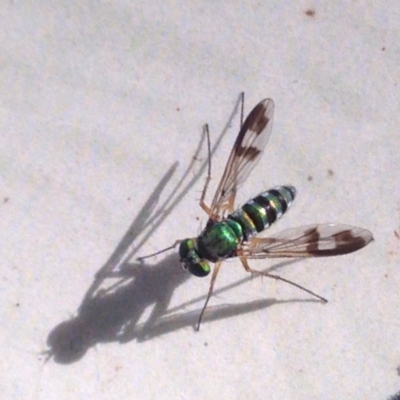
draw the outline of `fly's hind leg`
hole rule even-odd
[[[219,270],[222,264],[222,262],[217,262],[214,267],[214,269],[212,275],[209,289],[206,300],[199,316],[199,318],[196,326],[196,330],[199,331],[203,315],[206,309],[211,296],[213,292],[214,284],[216,280]]]
[[[240,260],[243,266],[246,271],[259,276],[263,276],[267,277],[287,283],[300,289],[317,298],[325,303],[329,302],[328,301],[328,300],[321,296],[302,286],[294,282],[281,277],[277,275],[259,271],[251,268],[250,267],[247,261],[247,258],[243,257],[240,257]]]

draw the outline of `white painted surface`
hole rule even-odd
[[[400,337],[399,299],[400,271],[400,188],[399,3],[383,1],[351,2],[161,2],[86,2],[56,1],[51,4],[7,0],[0,7],[0,140],[1,162],[0,198],[1,222],[0,357],[2,399],[254,399],[385,399],[399,391]],[[276,107],[274,130],[265,155],[238,197],[239,203],[275,184],[292,183],[300,192],[291,211],[272,230],[316,222],[342,222],[371,229],[376,241],[354,255],[299,262],[276,271],[330,299],[327,305],[310,302],[305,294],[282,284],[247,277],[237,261],[226,263],[215,286],[217,291],[199,334],[192,330],[210,282],[184,275],[173,252],[151,260],[140,268],[134,258],[170,245],[176,239],[196,235],[207,219],[197,204],[205,177],[196,175],[206,154],[203,148],[185,182],[195,181],[155,227],[149,227],[147,218],[157,215],[191,162],[200,140],[202,123],[209,122],[215,141],[229,118],[240,90],[247,94],[246,112],[264,97],[273,97]],[[127,255],[120,251],[129,243],[134,251],[130,276],[108,292],[92,293],[96,273]],[[237,132],[237,117],[213,160],[213,189],[217,183]],[[177,160],[180,166],[162,183],[162,179]],[[116,282],[115,278],[100,281],[103,290]],[[267,261],[251,264],[261,269],[276,264]],[[130,228],[133,240],[121,240]],[[40,352],[50,350],[50,360]],[[305,14],[312,5],[315,15]]]

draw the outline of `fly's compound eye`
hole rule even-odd
[[[203,277],[207,276],[210,272],[211,269],[209,265],[206,261],[200,259],[196,262],[192,262],[187,265],[187,270],[193,275],[199,277]]]
[[[189,271],[193,275],[199,277],[203,277],[207,276],[210,272],[210,267],[208,263],[204,260],[200,258],[197,252],[195,245],[195,241],[192,239],[186,239],[181,242],[179,249],[179,253],[183,269]]]

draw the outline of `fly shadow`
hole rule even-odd
[[[186,306],[205,300],[205,295],[177,307],[168,309],[174,290],[192,276],[179,268],[179,256],[175,253],[152,266],[129,262],[138,252],[200,178],[208,165],[208,159],[201,163],[199,170],[189,180],[189,175],[199,161],[199,155],[206,138],[203,133],[191,162],[182,177],[162,204],[157,206],[162,194],[178,167],[177,162],[172,165],[156,187],[105,264],[97,273],[93,283],[87,292],[75,316],[53,328],[47,339],[48,350],[44,352],[58,363],[67,364],[77,361],[83,357],[89,349],[99,343],[116,342],[124,343],[133,340],[140,342],[189,326],[194,326],[200,311],[184,312]],[[250,312],[275,304],[288,302],[271,299],[242,304],[211,307],[204,318],[204,322]],[[211,157],[215,153],[238,111],[241,97],[239,97],[227,123],[211,150]],[[215,291],[217,294],[249,281],[249,276],[236,283]],[[319,302],[316,300],[302,300],[294,299],[289,302],[300,301]],[[276,265],[273,269],[287,265],[287,262]],[[148,318],[146,311],[151,308]]]

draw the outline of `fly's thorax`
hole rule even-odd
[[[243,238],[243,233],[241,225],[237,222],[229,219],[227,219],[214,223],[206,228],[197,239],[197,244],[198,254],[201,258],[215,262],[236,255],[236,250]]]
[[[208,263],[200,257],[197,251],[196,244],[196,239],[184,239],[180,244],[179,248],[179,252],[180,260],[184,269],[188,271],[192,274],[198,277],[204,277],[209,274],[211,269]]]
[[[233,213],[227,217],[237,222],[242,226],[244,236],[244,240],[248,240],[253,236],[267,228],[286,212],[292,203],[296,195],[296,189],[292,186],[289,185],[285,186],[280,186],[262,193],[255,197]]]

